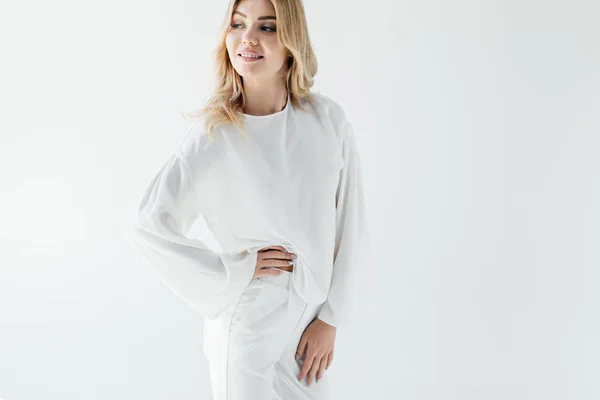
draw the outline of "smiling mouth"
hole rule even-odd
[[[245,60],[257,60],[265,58],[262,56],[243,56],[242,54],[238,54],[238,56]]]

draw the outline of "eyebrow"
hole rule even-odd
[[[274,16],[261,16],[256,19],[260,21],[263,20],[276,20],[276,17]],[[233,14],[238,14],[245,18],[247,17],[247,15],[239,11],[234,11]]]

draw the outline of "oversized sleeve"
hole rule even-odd
[[[354,322],[372,312],[373,304],[372,299],[368,297],[371,293],[372,272],[371,267],[371,250],[364,196],[361,163],[353,129],[349,121],[345,118],[342,130],[342,146],[343,166],[340,172],[336,194],[336,229],[333,266],[331,282],[327,298],[319,314],[318,318],[331,325],[338,327],[350,322]]]
[[[188,231],[199,215],[198,196],[202,195],[193,184],[194,180],[190,169],[181,153],[175,152],[165,162],[149,184],[138,207],[132,228],[128,232],[128,239],[140,255],[167,287],[201,314],[209,318],[214,318],[221,314],[229,305],[238,300],[245,287],[251,280],[256,266],[257,254],[245,251],[234,254],[213,252],[202,241],[187,236]]]

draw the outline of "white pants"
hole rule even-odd
[[[323,304],[317,305],[308,305],[295,293],[290,283],[291,272],[284,271],[281,275],[262,277],[251,281],[245,289],[237,304],[228,309],[216,319],[205,318],[203,351],[209,362],[213,396],[213,400],[329,400],[327,371],[318,382],[314,378],[310,385],[306,384],[307,376],[300,382],[297,377],[305,359],[295,360],[296,350],[304,330],[317,316]]]

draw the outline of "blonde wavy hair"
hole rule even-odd
[[[302,104],[306,101],[309,105],[313,105],[313,99],[310,94],[310,89],[313,85],[318,68],[317,60],[309,37],[304,8],[301,0],[271,0],[276,12],[276,31],[279,40],[291,55],[287,60],[286,88],[290,96],[291,105],[303,111],[307,111]],[[185,119],[204,117],[204,128],[212,143],[215,138],[215,130],[218,125],[233,123],[239,128],[245,138],[248,138],[243,126],[242,110],[246,101],[241,77],[236,71],[230,61],[226,46],[226,36],[230,28],[232,15],[238,5],[243,0],[230,0],[227,11],[218,39],[218,44],[214,53],[214,68],[216,72],[213,81],[213,92],[202,109],[184,115]]]

